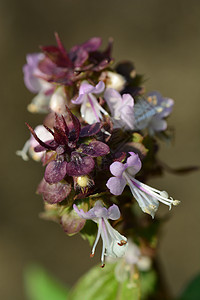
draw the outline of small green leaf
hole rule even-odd
[[[200,274],[199,274],[191,281],[190,282],[183,293],[180,298],[180,300],[196,300],[200,299]]]
[[[153,270],[151,270],[147,272],[140,272],[140,276],[141,292],[141,299],[146,299],[147,297],[155,292],[157,279],[156,272]]]
[[[87,239],[88,240],[90,245],[92,246],[95,240],[97,232],[97,225],[95,224],[96,223],[90,220],[87,220],[84,227],[80,232],[80,233],[83,238],[83,239]]]
[[[120,282],[116,280],[115,274],[115,270],[116,264],[109,264],[108,262],[103,270],[99,265],[95,267],[82,277],[72,291],[69,297],[69,300],[82,300],[84,294],[84,299],[91,300],[129,300],[127,299],[140,300],[139,293],[139,284],[135,284],[135,282],[130,282],[130,279],[125,280],[124,282]]]
[[[35,265],[30,265],[25,271],[25,292],[28,300],[67,300],[68,298],[68,289],[47,273],[42,267]]]

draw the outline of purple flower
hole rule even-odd
[[[133,130],[134,128],[134,101],[131,95],[129,94],[123,94],[121,97],[120,93],[115,90],[111,88],[107,88],[104,94],[104,97],[109,107],[113,120],[115,129],[116,128],[122,128],[125,130]]]
[[[119,219],[120,213],[118,206],[114,204],[107,209],[104,207],[102,202],[100,200],[96,202],[94,207],[87,212],[85,212],[81,209],[80,211],[74,203],[73,208],[81,218],[86,219],[90,219],[98,224],[98,229],[97,236],[92,249],[91,256],[93,257],[95,252],[96,246],[99,240],[100,236],[101,236],[103,242],[101,258],[102,263],[102,267],[104,267],[104,260],[105,256],[115,257],[113,258],[121,257],[124,255],[128,244],[127,242],[127,238],[122,235],[116,230],[112,227],[108,221],[108,219],[115,220]]]
[[[157,132],[164,131],[167,127],[167,123],[165,119],[171,112],[173,108],[174,102],[173,100],[169,98],[165,98],[158,92],[152,92],[148,94],[146,99],[139,99],[139,100],[135,105],[135,127],[140,130],[146,128],[148,128],[149,132],[150,135],[154,135],[156,131]]]
[[[45,74],[42,78],[48,81],[60,84],[69,85],[73,85],[75,81],[85,78],[85,74],[92,71],[99,72],[109,66],[112,60],[110,56],[112,47],[112,42],[110,41],[106,50],[102,52],[98,50],[101,44],[101,39],[97,37],[94,37],[82,44],[74,46],[69,52],[67,52],[60,39],[57,33],[55,35],[57,43],[57,46],[45,46],[41,47],[45,57],[39,66],[40,71]]]
[[[157,109],[157,114],[152,117],[148,126],[149,130],[149,132],[152,136],[155,132],[159,131],[163,131],[166,130],[167,126],[167,124],[166,120],[163,119],[169,116],[172,111],[174,103],[174,101],[173,100],[169,98],[165,98],[158,92],[152,92],[148,94],[147,99],[148,102],[153,104]]]
[[[26,58],[27,62],[27,64],[23,66],[24,77],[24,81],[26,86],[31,92],[36,93],[40,92],[43,87],[42,82],[43,84],[43,80],[41,80],[38,76],[42,74],[38,68],[39,62],[44,59],[44,54],[40,53],[34,53],[32,54],[28,54]]]
[[[102,42],[100,37],[94,37],[79,45],[75,45],[71,50],[70,49],[69,56],[75,67],[81,67],[86,61],[88,59],[91,52],[97,51],[97,50],[101,45]]]
[[[35,149],[36,153],[37,152],[48,150],[54,151],[55,155],[55,159],[51,161],[47,164],[44,177],[46,181],[50,184],[54,184],[62,180],[66,175],[71,176],[80,176],[89,174],[93,169],[95,165],[94,158],[108,154],[110,150],[108,146],[102,142],[94,140],[87,144],[80,143],[79,138],[84,137],[93,136],[98,133],[101,129],[100,123],[95,124],[81,128],[79,120],[72,114],[70,110],[66,107],[68,115],[71,118],[72,124],[69,128],[67,125],[65,119],[61,114],[61,116],[55,115],[55,124],[52,130],[45,126],[45,127],[50,133],[52,137],[50,140],[45,143],[40,139],[31,127],[31,126],[27,124],[28,127],[35,139],[39,144]]]
[[[158,190],[138,181],[134,176],[138,173],[141,168],[141,162],[138,155],[132,152],[129,152],[130,156],[127,158],[127,162],[124,164],[120,162],[115,162],[110,165],[110,170],[114,177],[111,177],[106,184],[112,194],[117,195],[121,195],[126,185],[128,185],[134,197],[137,201],[143,212],[150,214],[153,218],[157,210],[160,202],[161,202],[169,206],[170,210],[172,205],[178,205],[180,201],[176,200],[168,196],[167,192]]]
[[[77,99],[73,100],[72,99],[72,103],[77,104],[81,104],[81,110],[80,108],[82,118],[89,124],[92,124],[98,122],[102,119],[102,113],[106,115],[108,115],[108,114],[101,106],[98,102],[96,97],[93,95],[97,95],[100,94],[104,91],[105,87],[105,85],[101,80],[95,87],[88,83],[88,82],[84,81],[81,85],[79,91],[79,95]]]
[[[24,77],[24,81],[26,86],[30,91],[34,93],[39,93],[32,100],[31,104],[28,105],[28,110],[31,112],[48,112],[48,107],[51,95],[54,90],[54,86],[41,78],[44,74],[39,70],[39,63],[45,58],[44,54],[40,53],[35,53],[31,54],[27,54],[27,64],[23,66]]]

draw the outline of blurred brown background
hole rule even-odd
[[[44,171],[39,163],[22,161],[14,152],[21,148],[29,135],[23,122],[27,121],[34,126],[41,123],[43,116],[31,115],[25,108],[32,98],[32,94],[24,87],[22,69],[27,53],[38,51],[38,45],[54,44],[54,31],[58,31],[68,50],[74,44],[80,43],[93,36],[101,36],[106,44],[108,37],[112,36],[115,40],[113,53],[116,60],[127,59],[134,61],[138,72],[147,75],[146,90],[158,90],[165,96],[169,96],[176,101],[174,111],[169,120],[169,124],[176,127],[175,141],[171,147],[163,144],[160,157],[172,167],[200,164],[200,7],[200,1],[172,0],[165,1],[159,0],[109,0],[94,1],[90,0],[60,0],[54,1],[40,0],[0,0],[0,28],[1,46],[0,50],[1,82],[1,155],[0,248],[0,299],[9,300],[24,300],[22,277],[24,267],[30,262],[38,262],[65,283],[71,284],[93,264],[99,260],[98,252],[94,260],[89,259],[90,248],[88,244],[77,236],[68,239],[58,225],[38,219],[38,215],[43,206],[41,198],[35,195],[35,189]],[[163,229],[159,250],[160,259],[173,295],[177,295],[184,287],[188,279],[200,270],[200,190],[199,171],[185,176],[178,176],[167,174],[164,178],[151,180],[151,184],[166,191],[183,202],[170,213],[170,219]],[[166,207],[161,210],[167,212]]]

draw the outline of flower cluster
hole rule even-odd
[[[152,222],[147,215],[154,217],[160,202],[166,204],[171,209],[172,205],[176,205],[180,202],[169,197],[167,192],[158,190],[143,183],[149,176],[162,173],[162,167],[157,159],[158,139],[168,135],[167,118],[171,113],[174,103],[172,99],[163,97],[157,92],[151,92],[146,95],[143,85],[143,77],[137,73],[133,64],[127,61],[118,63],[114,68],[112,54],[112,39],[105,50],[99,50],[102,38],[94,37],[84,43],[73,47],[68,52],[56,33],[56,46],[41,46],[42,53],[27,54],[27,62],[23,68],[25,85],[35,95],[28,107],[29,112],[46,113],[43,125],[39,125],[34,129],[27,123],[31,135],[22,150],[17,152],[25,161],[30,157],[37,161],[41,161],[45,168],[44,175],[36,191],[43,196],[45,210],[42,216],[60,223],[66,233],[70,235],[79,232],[94,243],[91,254],[93,256],[100,237],[102,238],[102,250],[101,259],[103,268],[105,261],[105,256],[116,258],[123,257],[127,250],[133,248],[132,240],[138,240],[148,248],[152,247],[145,234],[140,228],[144,224]],[[135,245],[136,252],[140,253],[139,247]],[[142,211],[138,211],[137,202]]]

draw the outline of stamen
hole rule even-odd
[[[98,107],[98,108],[103,114],[108,116],[109,115],[105,109],[97,102],[96,106]]]
[[[127,241],[123,240],[121,240],[120,243],[117,244],[120,246],[122,246],[127,244]]]
[[[22,150],[15,151],[17,152],[15,153],[19,156],[21,156],[24,161],[28,161],[29,159],[28,155],[27,155],[30,145],[30,140],[27,140],[25,144],[22,149]]]
[[[93,257],[94,255],[97,243],[98,243],[100,237],[101,229],[101,218],[99,221],[99,225],[98,229],[97,236],[92,249],[91,254],[90,256]],[[93,256],[91,256],[92,254]]]
[[[130,179],[129,178],[134,185],[144,192],[155,198],[161,202],[165,204],[170,206],[171,208],[171,203],[172,205],[174,201],[172,197],[168,198],[168,193],[164,191],[160,191],[145,184],[144,183],[140,182],[134,178]]]
[[[173,200],[173,202],[172,202],[174,206],[175,206],[179,205],[181,201],[179,200]]]
[[[100,130],[105,134],[109,136],[111,136],[111,134],[103,128]]]

